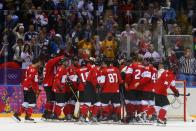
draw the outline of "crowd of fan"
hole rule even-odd
[[[90,0],[4,0],[0,0],[0,42],[8,41],[7,50],[2,50],[0,56],[0,63],[7,61],[14,61],[20,64],[24,70],[31,63],[32,59],[41,55],[44,55],[48,58],[54,56],[59,53],[67,52],[84,59],[91,56],[95,57],[102,54],[109,58],[112,58],[128,56],[129,58],[127,47],[131,49],[131,53],[141,54],[144,57],[153,57],[158,63],[164,58],[163,52],[158,51],[158,45],[159,37],[165,34],[173,35],[190,34],[196,26],[193,21],[196,19],[195,9],[195,3],[192,3],[192,8],[188,7],[187,0],[166,0],[165,1],[159,0],[97,0],[94,1]],[[4,45],[0,44],[1,50]],[[126,45],[130,42],[130,46]]]

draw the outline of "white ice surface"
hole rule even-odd
[[[154,125],[113,125],[109,124],[109,125],[104,124],[94,125],[81,125],[74,123],[66,123],[48,122],[44,122],[39,119],[36,119],[37,123],[28,123],[20,122],[22,123],[17,123],[11,118],[0,118],[0,131],[183,131],[181,130],[190,131],[196,131],[196,122],[186,122],[186,123],[178,121],[169,121],[166,127],[162,127]]]

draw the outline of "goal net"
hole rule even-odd
[[[170,90],[168,90],[168,97],[170,104],[168,111],[168,120],[175,120],[186,121],[184,122],[192,120],[191,116],[189,115],[187,107],[187,101],[189,92],[187,92],[186,85],[186,81],[176,81],[176,87],[179,91],[180,95],[178,98],[173,95],[172,96],[173,92]]]

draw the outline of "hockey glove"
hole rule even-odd
[[[177,92],[174,92],[174,96],[177,97],[179,97],[179,91],[175,91]]]

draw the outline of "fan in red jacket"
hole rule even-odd
[[[58,64],[60,60],[64,58],[64,56],[60,56],[49,60],[45,65],[43,73],[43,78],[44,76],[43,83],[44,89],[46,93],[47,102],[46,102],[45,106],[45,110],[43,115],[41,116],[46,119],[47,119],[51,117],[52,110],[54,105],[55,96],[53,90],[52,92],[52,87],[54,79],[54,77],[56,73]]]
[[[18,111],[19,112],[14,113],[14,117],[17,121],[21,121],[21,119],[19,117],[21,114],[25,112],[26,113],[25,120],[32,121],[34,121],[35,120],[31,118],[31,116],[33,112],[33,107],[37,106],[36,105],[36,95],[39,95],[40,89],[39,91],[38,78],[39,80],[38,74],[38,70],[39,68],[42,64],[42,60],[38,58],[37,58],[32,61],[33,64],[28,67],[25,73],[25,77],[23,82],[22,83],[23,92],[24,97],[24,101],[21,107]]]
[[[167,110],[169,105],[169,101],[167,97],[167,89],[169,88],[173,91],[175,96],[178,97],[179,95],[179,91],[176,89],[175,84],[175,75],[176,67],[175,65],[171,65],[169,69],[170,70],[167,70],[163,71],[159,78],[158,79],[156,83],[155,94],[155,106],[158,117],[158,121],[156,122],[163,124],[167,123],[166,122],[166,118]]]

